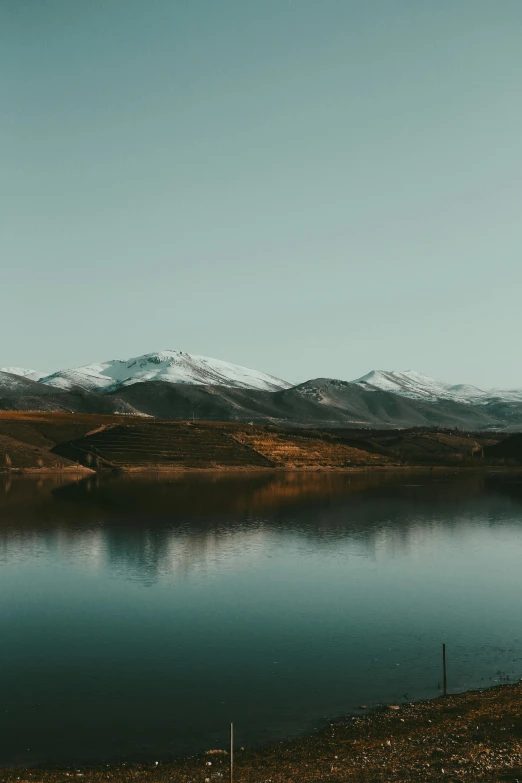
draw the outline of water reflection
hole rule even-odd
[[[453,528],[471,539],[477,519],[497,525],[516,520],[522,506],[522,482],[518,474],[380,472],[376,473],[289,473],[249,475],[209,474],[147,477],[89,478],[71,482],[55,477],[34,480],[6,477],[0,479],[0,562],[41,557],[46,553],[93,570],[104,569],[148,583],[157,579],[179,578],[227,567],[228,562],[245,563],[270,549],[278,538],[297,536],[327,550],[348,542],[351,553],[374,560],[426,551],[442,534],[450,535]]]
[[[181,474],[177,476],[97,478],[66,483],[57,478],[0,477],[0,622],[4,633],[0,653],[0,737],[0,763],[62,762],[186,752],[220,744],[229,719],[238,723],[238,742],[245,744],[280,738],[314,727],[323,717],[353,711],[362,703],[438,695],[441,640],[451,649],[452,689],[482,685],[522,673],[522,627],[519,610],[522,546],[522,485],[520,475],[401,471],[345,474],[339,473]]]

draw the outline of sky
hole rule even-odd
[[[447,381],[522,388],[520,353],[522,269],[522,2],[515,0],[109,0],[0,0],[0,366],[32,367],[47,371],[167,349],[178,349],[243,364],[295,382],[317,377],[356,378],[373,369],[413,369]]]

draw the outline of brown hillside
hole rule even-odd
[[[408,464],[424,465],[472,463],[481,460],[485,446],[498,441],[498,436],[451,431],[427,430],[414,430],[369,431],[364,435],[359,431],[333,431],[327,436],[338,442],[348,444],[379,453]]]
[[[118,467],[128,470],[148,468],[159,469],[180,467],[197,468],[227,467],[242,468],[274,468],[348,467],[375,464],[387,464],[391,460],[344,444],[332,443],[320,437],[311,438],[292,431],[282,431],[272,427],[259,426],[247,428],[243,425],[208,423],[155,422],[150,420],[145,422],[103,427],[80,439],[58,445],[53,451],[69,458],[87,464]]]
[[[43,448],[51,449],[59,443],[79,438],[84,436],[91,431],[101,426],[107,426],[134,421],[143,422],[145,417],[135,416],[67,413],[61,412],[40,412],[0,411],[0,433],[29,444]]]
[[[240,432],[232,436],[238,441],[253,448],[257,452],[268,458],[275,466],[288,468],[319,467],[350,467],[366,465],[381,465],[391,463],[390,459],[358,448],[340,443],[333,443],[321,437],[312,438],[289,432],[278,432],[264,431],[259,429],[255,433]]]
[[[486,434],[434,429],[390,430],[332,429],[284,429],[273,425],[213,422],[161,420],[140,416],[37,412],[0,412],[0,436],[11,439],[10,448],[19,452],[17,465],[29,467],[51,469],[60,465],[56,458],[41,456],[39,451],[87,466],[128,470],[149,470],[181,468],[222,468],[347,469],[360,466],[392,465],[433,466],[478,466],[499,463],[492,445],[505,443],[505,449],[511,440],[505,434]],[[0,470],[5,470],[5,461],[0,457]]]
[[[0,435],[0,469],[9,470],[53,470],[86,471],[83,467],[69,459],[53,453],[48,450],[24,443],[4,435]]]
[[[103,427],[82,438],[55,446],[55,453],[86,464],[117,467],[127,470],[148,469],[235,467],[261,468],[274,467],[269,459],[230,436],[231,426],[195,423],[165,422],[148,421],[138,423]]]

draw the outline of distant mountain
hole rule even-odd
[[[15,374],[0,371],[0,410],[15,410],[61,412],[96,413],[141,413],[136,411],[126,402],[117,398],[78,390],[67,391],[54,388]]]
[[[440,398],[426,399],[409,397],[386,390],[366,388],[364,384],[330,379],[316,379],[299,385],[292,390],[330,411],[336,410],[344,416],[351,416],[352,425],[371,427],[429,427],[464,428],[470,430],[501,429],[505,427],[504,419],[497,417],[495,410],[488,410],[481,406],[467,404],[457,400]],[[522,427],[522,403],[517,406],[517,413]]]
[[[130,385],[150,381],[165,381],[178,384],[191,384],[214,385],[237,388],[258,389],[267,391],[288,388],[290,384],[272,376],[234,364],[201,356],[193,355],[180,351],[163,351],[125,360],[113,360],[102,363],[96,363],[69,370],[63,370],[41,378],[40,383],[62,389],[82,389],[88,391],[106,391],[111,392]]]
[[[47,373],[42,372],[31,369],[16,367],[5,367],[0,369],[0,373],[6,373],[15,375],[29,380],[38,381],[47,375]]]
[[[434,400],[442,399],[471,404],[487,404],[493,401],[522,402],[522,390],[502,390],[498,389],[484,390],[471,385],[461,384],[454,385],[440,381],[414,371],[373,371],[353,382],[371,391],[387,391],[414,399]]]
[[[114,360],[56,372],[42,377],[37,371],[13,367],[0,372],[0,410],[29,410],[137,414],[159,418],[268,423],[301,427],[388,428],[436,427],[476,430],[522,431],[522,391],[483,390],[469,385],[451,385],[412,371],[373,371],[352,382],[328,378],[318,378],[293,386],[284,381],[261,372],[218,360],[177,351],[163,351],[125,360]]]
[[[5,369],[0,371],[0,396],[10,396],[33,392],[39,395],[48,393],[48,390],[41,386],[35,381]]]
[[[316,379],[294,387],[273,392],[221,387],[170,383],[157,381],[134,384],[103,396],[116,398],[135,410],[151,416],[161,418],[248,422],[310,427],[379,428],[439,427],[484,430],[522,427],[522,404],[505,406],[500,417],[494,409],[447,400],[415,400],[386,391],[368,390],[358,384],[330,379]]]

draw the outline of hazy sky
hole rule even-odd
[[[415,369],[451,382],[522,387],[520,352],[522,317],[522,2],[518,0],[89,0],[0,0],[0,287],[1,366],[17,364],[47,370],[172,348],[246,364],[295,382],[322,375],[350,380],[372,369]]]

